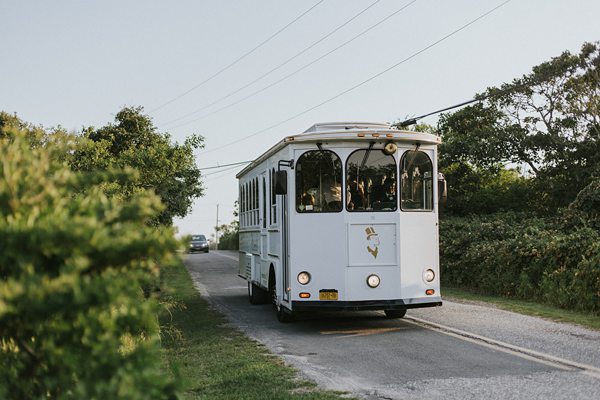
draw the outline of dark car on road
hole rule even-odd
[[[198,252],[203,252],[208,253],[209,251],[209,246],[205,236],[203,235],[192,235],[191,238],[189,246],[189,253]]]

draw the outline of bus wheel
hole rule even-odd
[[[268,298],[267,292],[251,282],[248,282],[248,292],[249,302],[254,305],[263,304],[267,302]]]
[[[277,316],[278,321],[282,323],[288,323],[293,321],[293,312],[289,311],[284,307],[280,305],[276,310]]]
[[[384,310],[386,318],[391,319],[397,319],[402,318],[404,317],[406,313],[406,309],[402,310]]]

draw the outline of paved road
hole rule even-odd
[[[213,252],[186,256],[185,262],[198,290],[235,325],[300,371],[303,376],[313,380],[324,388],[347,391],[366,399],[574,399],[600,399],[600,332],[524,316],[480,305],[445,301],[444,306],[433,309],[411,310],[403,320],[386,320],[381,312],[327,313],[303,317],[290,324],[282,324],[277,321],[270,305],[252,306],[248,303],[246,283],[237,276],[237,252]]]

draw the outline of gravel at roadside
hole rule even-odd
[[[409,310],[407,315],[416,317],[439,324],[473,333],[513,345],[518,346],[600,368],[600,332],[569,324],[555,322],[536,317],[528,316],[496,308],[491,305],[485,305],[453,299],[444,301],[443,306],[431,309]]]

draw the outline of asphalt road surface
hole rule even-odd
[[[300,371],[301,376],[314,381],[323,388],[346,391],[362,399],[600,399],[600,332],[503,311],[480,304],[445,301],[442,307],[409,311],[403,320],[386,320],[381,312],[320,313],[302,316],[290,324],[278,323],[271,305],[251,306],[248,301],[246,282],[237,276],[237,252],[222,251],[186,256],[185,263],[197,289],[238,328]]]

